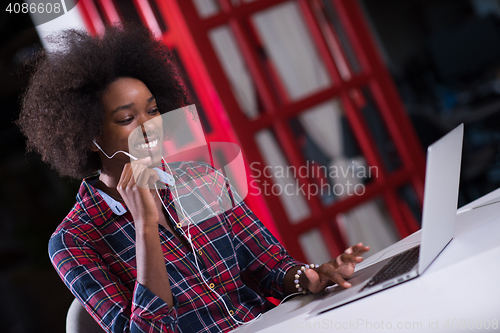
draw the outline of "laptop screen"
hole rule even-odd
[[[428,147],[427,156],[424,199],[422,223],[420,254],[418,269],[418,273],[422,274],[450,241],[454,234],[457,210],[461,160],[464,125],[462,124],[456,128],[438,141]]]

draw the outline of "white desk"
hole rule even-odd
[[[423,275],[418,278],[327,312],[317,316],[308,317],[308,313],[321,299],[315,295],[299,296],[264,314],[254,322],[240,327],[236,331],[241,332],[386,332],[500,332],[500,203],[493,204],[475,209],[471,209],[500,196],[499,189],[459,209],[457,216],[457,224],[454,239],[445,249]],[[415,245],[420,239],[420,231],[413,234],[368,259],[359,266],[364,267],[372,263],[388,250],[383,257],[399,252]]]

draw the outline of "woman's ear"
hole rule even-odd
[[[99,151],[99,147],[95,139],[92,142],[91,146],[90,144],[90,150],[94,152],[95,152]]]

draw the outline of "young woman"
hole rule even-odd
[[[169,189],[161,190],[159,197],[154,191],[137,184],[135,175],[146,182],[157,177],[155,172],[140,163],[130,163],[130,158],[119,151],[129,152],[128,138],[135,129],[143,125],[143,132],[160,138],[160,134],[144,125],[164,113],[188,105],[189,101],[169,57],[168,50],[144,28],[135,26],[107,27],[103,33],[95,37],[79,31],[67,31],[54,41],[59,44],[58,51],[42,54],[35,63],[34,73],[24,97],[22,110],[18,123],[27,138],[28,148],[36,151],[63,176],[83,179],[73,208],[51,237],[49,244],[50,259],[65,284],[106,332],[175,332],[228,331],[254,318],[271,307],[265,296],[282,299],[300,288],[315,293],[334,283],[346,288],[350,286],[344,279],[350,276],[368,248],[360,244],[349,248],[337,258],[318,267],[304,269],[298,273],[303,263],[295,261],[242,201],[234,205],[231,210],[197,224],[187,237],[186,226],[179,223]],[[193,161],[160,166],[183,176],[213,172],[208,165]]]

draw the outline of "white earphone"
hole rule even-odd
[[[189,222],[189,217],[179,201],[179,207],[183,215],[188,218],[188,222],[187,235],[180,227],[179,229],[183,236],[187,239],[193,250],[193,255],[195,259],[195,264],[197,268],[198,272],[204,283],[212,292],[216,294],[218,298],[222,301],[227,312],[234,321],[241,325],[247,324],[254,321],[262,316],[261,312],[254,318],[251,321],[243,322],[235,318],[231,313],[223,297],[213,289],[210,287],[208,282],[203,275],[199,266],[196,253],[197,253],[196,249],[192,241],[192,238],[190,233],[190,229],[192,222]],[[160,200],[162,204],[172,220],[172,222],[176,222],[173,217],[162,200]],[[196,191],[192,192],[197,196],[199,200],[203,201],[206,206],[210,207],[207,202],[196,193]],[[162,160],[169,169],[170,173],[174,174],[170,167],[162,157]],[[176,186],[173,186],[176,192],[176,196],[179,197],[178,191]],[[157,194],[161,199],[158,189],[155,184]]]
[[[123,151],[117,151],[112,155],[110,156],[104,152],[102,148],[97,144],[96,140],[93,140],[93,142],[100,151],[109,159],[113,158],[117,153],[122,153],[133,159],[133,160],[137,160],[137,158],[127,152]]]

